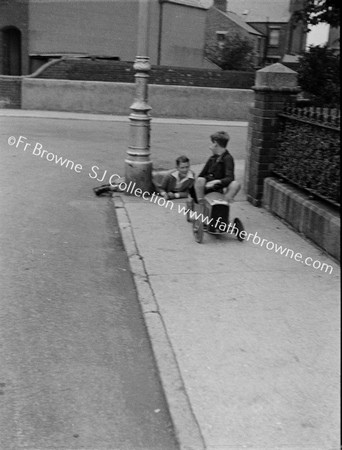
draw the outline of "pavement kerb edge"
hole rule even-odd
[[[180,372],[178,364],[162,318],[141,257],[138,251],[129,217],[121,194],[113,194],[113,200],[122,239],[127,254],[143,315],[151,343],[159,374],[177,439],[181,450],[205,450],[206,446],[199,426],[191,407]]]
[[[60,111],[46,110],[30,110],[18,109],[0,108],[0,117],[19,117],[34,118],[51,119],[74,120],[81,120],[113,122],[122,122],[128,125],[130,124],[129,116],[124,116],[120,115],[85,112]],[[166,117],[155,117],[151,116],[151,120],[153,124],[169,124],[207,126],[221,126],[248,127],[248,121],[238,120],[233,120],[229,121],[217,119],[205,119]]]

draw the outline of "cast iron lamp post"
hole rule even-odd
[[[148,80],[151,67],[148,56],[149,34],[149,4],[150,0],[139,0],[139,15],[138,38],[138,55],[133,66],[135,70],[135,98],[133,103],[130,108],[132,112],[129,116],[130,122],[130,140],[125,161],[125,181],[128,185],[130,181],[143,191],[152,193],[152,163],[150,160],[150,123],[151,119],[149,113],[151,107],[147,104],[148,98]]]

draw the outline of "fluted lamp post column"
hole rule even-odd
[[[151,119],[149,113],[151,107],[147,104],[148,98],[148,84],[149,72],[151,68],[148,55],[149,25],[149,4],[150,0],[139,0],[139,15],[138,38],[138,55],[133,66],[135,70],[135,98],[133,103],[130,108],[132,112],[129,116],[130,122],[130,140],[125,161],[125,181],[128,185],[130,181],[143,191],[152,193],[152,163],[150,160],[150,123]]]

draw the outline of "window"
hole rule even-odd
[[[227,33],[227,31],[217,31],[216,33],[216,37],[218,45],[221,49],[224,45]]]
[[[277,47],[279,46],[280,36],[280,29],[271,27],[269,33],[269,46]]]
[[[227,31],[217,31],[216,33],[217,41],[224,41],[227,34]]]
[[[262,45],[262,39],[259,35],[257,38],[256,47],[256,53],[259,55],[261,53]]]

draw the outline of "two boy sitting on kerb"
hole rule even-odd
[[[190,168],[190,162],[188,157],[184,156],[180,156],[176,161],[176,169],[164,177],[160,185],[155,183],[156,190],[166,199],[175,199],[192,197],[194,201],[202,204],[205,194],[216,191],[223,193],[228,203],[232,203],[235,196],[240,189],[240,185],[234,178],[234,159],[226,148],[230,138],[227,132],[220,131],[210,135],[211,143],[209,148],[213,155],[208,159],[204,167],[196,179],[194,174]],[[100,195],[117,190],[117,186],[108,185],[104,185],[93,189],[96,195]]]
[[[190,195],[197,203],[203,204],[205,194],[216,191],[223,193],[227,202],[232,203],[234,198],[239,191],[241,186],[235,179],[234,174],[234,159],[226,148],[230,138],[227,132],[221,131],[210,135],[211,143],[209,148],[213,154],[208,160],[196,180],[194,174],[190,169],[190,160],[185,156],[180,156],[176,161],[176,170],[165,176],[162,182],[158,188],[159,193],[166,199],[171,199],[186,198]]]

